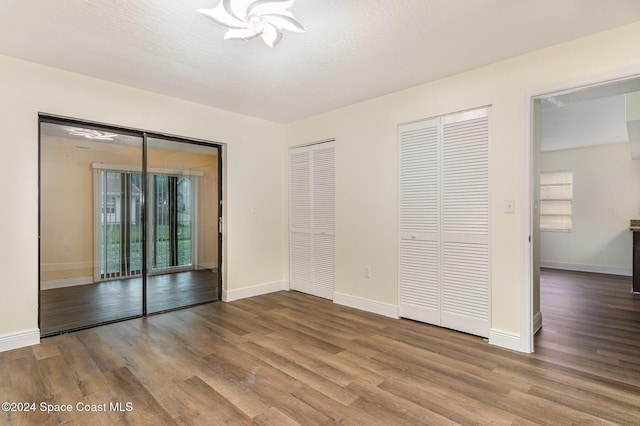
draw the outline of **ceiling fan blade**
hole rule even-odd
[[[249,13],[248,11],[251,4],[255,2],[255,0],[234,0],[232,1],[228,0],[224,0],[226,3],[226,8],[232,16],[244,21],[248,21],[248,17]]]
[[[291,0],[257,0],[249,6],[247,13],[250,14],[281,14],[291,7],[295,1]]]
[[[270,23],[279,28],[295,32],[304,32],[307,30],[294,18],[289,16],[281,15],[270,14],[261,15]]]
[[[249,29],[230,29],[225,33],[224,38],[225,40],[230,39],[235,39],[250,40],[256,37],[257,34],[253,31]]]
[[[202,13],[219,24],[225,26],[229,28],[247,28],[247,23],[229,14],[225,8],[222,2],[214,8],[208,9],[198,9],[198,12]]]
[[[274,25],[267,23],[264,25],[264,29],[262,35],[261,35],[263,40],[268,46],[272,48],[276,46],[280,42],[282,38],[282,34]]]

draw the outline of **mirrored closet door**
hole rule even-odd
[[[218,226],[221,213],[220,146],[142,132],[124,130],[41,116],[40,139],[40,334],[45,336],[218,300],[221,292],[220,265],[221,237]]]
[[[91,127],[41,122],[40,167],[40,327],[42,336],[141,315],[143,311],[143,287],[142,276],[143,246],[142,223],[143,184],[142,180],[143,138],[137,135],[104,130]]]
[[[218,299],[217,274],[218,252],[218,149],[214,147],[179,142],[168,139],[148,137],[147,142],[147,175],[148,189],[147,216],[148,220],[147,269],[147,287],[148,313],[154,313]]]

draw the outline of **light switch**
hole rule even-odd
[[[510,214],[515,213],[515,200],[505,200],[504,205],[504,212]]]

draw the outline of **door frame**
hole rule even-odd
[[[600,73],[577,77],[541,86],[529,88],[523,95],[522,101],[523,119],[523,136],[524,145],[522,161],[523,176],[521,193],[523,194],[523,225],[521,231],[522,250],[521,269],[521,302],[520,351],[527,353],[534,353],[534,343],[535,325],[533,308],[534,292],[533,249],[533,239],[540,236],[533,233],[534,217],[533,204],[534,188],[532,187],[534,180],[533,174],[535,170],[533,150],[535,146],[533,135],[535,121],[534,112],[534,100],[548,96],[574,92],[590,86],[596,86],[636,77],[640,77],[640,63],[636,65],[613,69]]]

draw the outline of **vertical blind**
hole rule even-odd
[[[100,279],[112,279],[139,275],[142,270],[142,221],[141,198],[142,177],[141,173],[112,170],[99,170],[99,210],[98,215],[100,258]]]
[[[572,203],[573,181],[573,175],[572,171],[552,171],[548,172],[541,172],[540,177],[540,231],[571,231],[573,226],[572,219]]]
[[[136,171],[99,169],[97,175],[97,203],[96,228],[99,240],[98,247],[100,260],[96,274],[96,281],[137,276],[142,273],[142,174]],[[149,201],[151,205],[149,236],[152,243],[150,247],[151,259],[150,266],[152,271],[192,267],[196,244],[195,195],[194,189],[197,184],[197,176],[151,173],[149,181]]]

